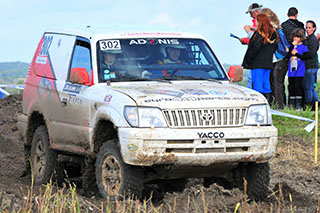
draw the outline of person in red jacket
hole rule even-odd
[[[253,18],[252,21],[253,24],[251,25],[246,25],[245,24],[244,29],[248,35],[247,37],[239,39],[242,44],[245,45],[249,44],[249,41],[257,27],[256,20],[257,15],[259,15],[262,7],[263,6],[256,3],[252,3],[254,4],[251,4],[246,12],[246,13],[250,13],[251,18]]]

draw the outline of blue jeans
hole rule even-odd
[[[271,70],[269,69],[252,69],[251,72],[252,81],[252,85],[254,90],[259,92],[263,94],[270,93],[272,92],[270,84],[270,74]]]
[[[308,69],[307,71],[306,69],[305,75],[303,80],[303,84],[305,99],[305,103],[308,104],[312,104],[317,101],[319,101],[317,93],[314,87],[314,83],[316,83],[315,81],[318,69]]]

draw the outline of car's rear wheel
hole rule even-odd
[[[113,200],[117,198],[120,198],[134,194],[135,197],[140,198],[142,194],[143,189],[142,172],[141,168],[125,164],[120,153],[119,147],[116,145],[117,141],[115,140],[105,142],[98,152],[95,166],[96,172],[96,180],[99,191],[102,196],[106,198],[109,197]]]
[[[31,148],[31,163],[34,179],[34,183],[37,184],[42,184],[48,182],[48,181],[51,177],[55,168],[56,163],[57,159],[57,152],[51,149],[50,148],[49,138],[46,126],[42,125],[37,128],[33,136],[33,138]]]

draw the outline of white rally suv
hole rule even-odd
[[[195,177],[209,179],[216,177],[228,177],[240,183],[243,177],[248,180],[248,195],[257,200],[266,197],[270,176],[269,161],[274,154],[277,142],[277,130],[273,125],[269,106],[265,98],[259,93],[232,83],[207,41],[201,35],[177,30],[142,28],[129,26],[117,27],[100,27],[87,26],[83,27],[57,27],[47,30],[43,35],[36,51],[26,78],[23,100],[23,114],[18,118],[19,131],[24,140],[27,159],[31,162],[36,184],[47,182],[56,168],[58,153],[85,159],[91,158],[93,163],[86,163],[87,167],[94,167],[92,179],[94,179],[102,196],[114,198],[120,195],[129,194],[141,195],[144,184],[157,180],[168,180],[168,184],[184,185],[186,178]],[[82,168],[82,172],[91,168]]]

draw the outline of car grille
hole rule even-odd
[[[167,110],[163,110],[165,117],[169,127],[174,127],[178,128],[183,127],[213,127],[236,126],[242,126],[244,123],[244,121],[247,110],[246,108],[228,108],[224,109],[183,109]]]

